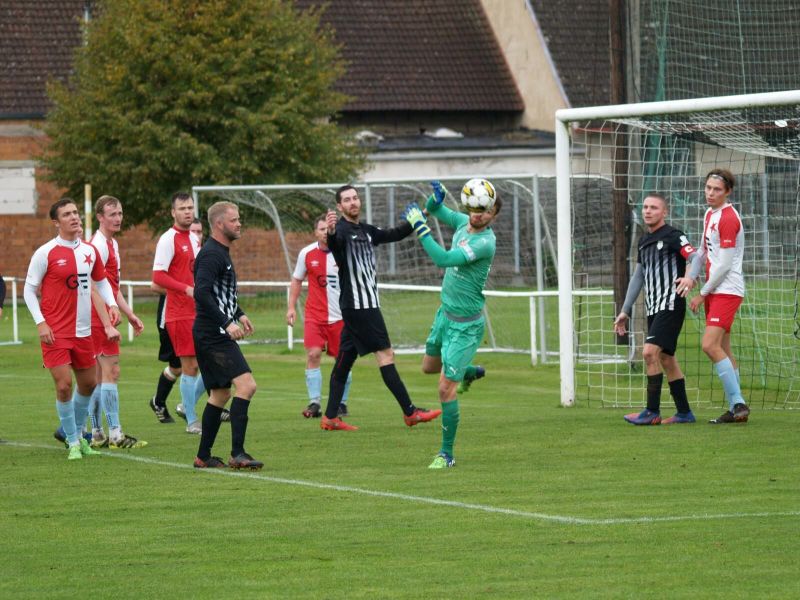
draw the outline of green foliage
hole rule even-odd
[[[84,183],[91,183],[97,194],[109,193],[124,199],[127,225],[146,222],[156,227],[163,225],[165,200],[174,192],[198,184],[298,183],[347,179],[360,167],[361,154],[332,120],[347,99],[330,88],[345,69],[329,30],[320,26],[317,12],[298,13],[286,0],[204,0],[117,0],[106,3],[87,29],[87,45],[77,51],[74,75],[68,86],[53,83],[48,90],[54,105],[45,128],[52,141],[42,158],[52,180],[80,198]]]

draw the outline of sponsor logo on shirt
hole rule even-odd
[[[62,258],[56,261],[56,266],[61,267],[63,267],[67,265],[67,260]]]

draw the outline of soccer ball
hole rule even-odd
[[[461,200],[462,204],[467,211],[488,211],[494,206],[496,199],[496,191],[493,185],[487,179],[475,178],[466,182],[461,191]]]

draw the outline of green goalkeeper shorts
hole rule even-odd
[[[426,343],[426,354],[430,356],[440,356],[445,376],[448,380],[459,382],[463,380],[465,370],[471,363],[483,338],[485,321],[482,314],[477,318],[463,322],[453,320],[446,315],[443,309],[439,306]]]

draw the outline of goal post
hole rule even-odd
[[[618,309],[608,294],[597,304],[576,303],[577,296],[594,288],[607,288],[610,280],[602,271],[603,246],[610,244],[610,196],[575,194],[575,177],[613,173],[615,146],[624,143],[631,153],[624,170],[624,189],[634,223],[644,196],[649,191],[659,191],[673,198],[669,220],[699,244],[701,218],[706,209],[702,191],[703,175],[713,167],[729,168],[739,180],[731,198],[745,224],[745,275],[748,291],[733,333],[734,354],[741,350],[742,388],[761,398],[761,404],[800,409],[800,341],[798,337],[798,198],[800,194],[800,90],[558,110],[555,117],[561,405],[572,406],[579,396],[599,400],[603,406],[641,406],[643,402],[644,374],[634,372],[637,341],[643,337],[641,314],[628,348],[615,348],[610,325]],[[711,364],[698,350],[702,324],[688,314],[679,347],[685,346],[679,360],[686,369],[695,401],[706,405],[721,401],[722,390],[709,373]],[[592,217],[594,231],[574,213],[577,206]],[[629,263],[636,263],[635,231],[631,227]],[[592,366],[586,356],[599,354],[585,347],[595,344],[603,348]],[[593,311],[590,317],[582,313],[587,306]],[[749,344],[745,350],[736,347],[737,343]]]

